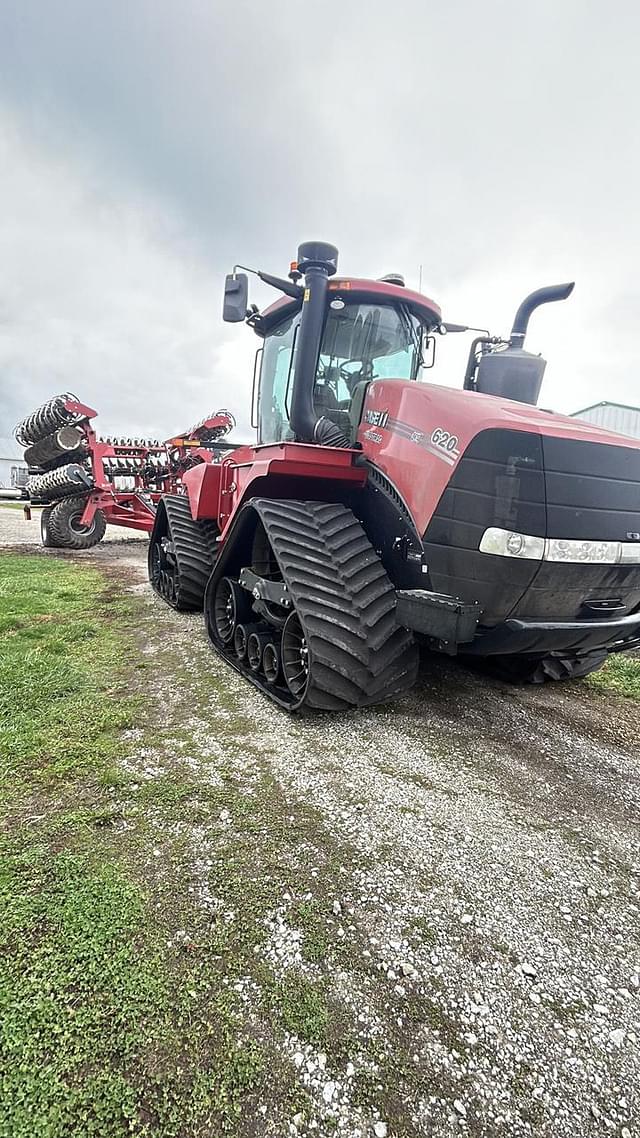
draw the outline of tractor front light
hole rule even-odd
[[[496,527],[490,527],[483,534],[479,548],[481,552],[522,559],[528,559],[541,560],[544,554],[545,539],[506,530]]]
[[[594,540],[583,540],[552,538],[545,539],[495,527],[490,527],[484,532],[479,545],[480,552],[512,558],[540,560],[556,563],[578,564],[627,565],[640,565],[640,543]]]
[[[615,541],[574,540],[562,539],[547,539],[545,547],[545,560],[552,562],[563,562],[593,564],[616,564],[620,557],[620,543]]]
[[[620,564],[640,564],[640,543],[621,543],[621,547]]]

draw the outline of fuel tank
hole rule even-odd
[[[554,622],[586,620],[599,616],[623,618],[640,609],[640,440],[629,439],[579,421],[508,400],[431,385],[383,380],[369,384],[358,438],[367,457],[387,477],[405,503],[424,546],[422,571],[431,590],[481,604],[481,627],[492,628],[511,618]]]

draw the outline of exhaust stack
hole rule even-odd
[[[349,446],[348,440],[344,439],[340,430],[331,420],[317,417],[314,407],[314,388],[317,364],[325,317],[328,279],[337,272],[338,249],[332,245],[321,242],[307,242],[299,245],[297,261],[298,270],[304,277],[304,286],[302,314],[295,347],[295,359],[290,416],[290,424],[297,441],[333,446]]]
[[[529,319],[534,311],[541,305],[566,299],[570,296],[575,286],[575,282],[567,282],[567,283],[543,287],[531,293],[523,300],[518,309],[515,316],[510,336],[510,348],[522,348],[528,328]]]

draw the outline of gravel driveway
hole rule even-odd
[[[146,543],[122,543],[128,532],[108,530],[109,538],[87,557],[126,565],[132,590],[145,602],[147,652],[157,660],[153,680],[177,739],[188,706],[189,730],[202,741],[199,756],[188,759],[201,778],[230,777],[252,794],[257,769],[267,769],[290,819],[312,811],[319,827],[292,859],[292,877],[301,883],[273,899],[263,959],[277,977],[298,971],[325,976],[330,997],[342,1010],[352,1052],[338,1064],[300,1037],[285,1035],[277,1044],[313,1103],[312,1115],[279,1116],[266,1102],[251,1133],[367,1136],[538,1135],[551,1136],[639,1135],[640,949],[640,762],[638,705],[575,684],[517,689],[472,673],[451,661],[426,657],[415,692],[395,705],[342,717],[291,718],[273,706],[214,657],[205,642],[200,617],[173,614],[149,593],[144,571]],[[341,963],[328,975],[302,951],[306,934],[297,917],[305,897],[324,906],[326,931]],[[204,824],[192,833],[194,891],[209,905],[208,868],[215,863],[218,829]],[[0,544],[37,541],[37,526],[0,509]],[[129,766],[142,781],[166,770],[172,757],[136,751],[134,731]],[[203,675],[221,686],[225,699],[203,701],[198,692]],[[268,856],[268,835],[256,835],[256,874]],[[239,988],[251,1020],[252,978]]]

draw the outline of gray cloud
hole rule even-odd
[[[531,346],[550,358],[542,401],[566,410],[604,397],[638,403],[635,355],[638,166],[635,49],[639,19],[632,3],[616,3],[606,18],[591,0],[518,4],[457,2],[443,10],[424,0],[303,5],[283,0],[205,4],[194,0],[116,0],[88,5],[82,0],[22,1],[0,13],[0,125],[3,177],[0,187],[0,428],[56,389],[70,387],[98,406],[105,429],[167,433],[223,402],[246,414],[253,349],[251,333],[220,324],[221,277],[235,259],[282,271],[301,239],[320,235],[340,245],[342,269],[367,276],[400,267],[415,284],[421,263],[425,290],[441,302],[447,316],[505,331],[521,295],[542,283],[576,276],[577,291],[567,304],[540,313],[532,323]],[[433,380],[459,384],[467,345],[459,338],[442,344]]]

